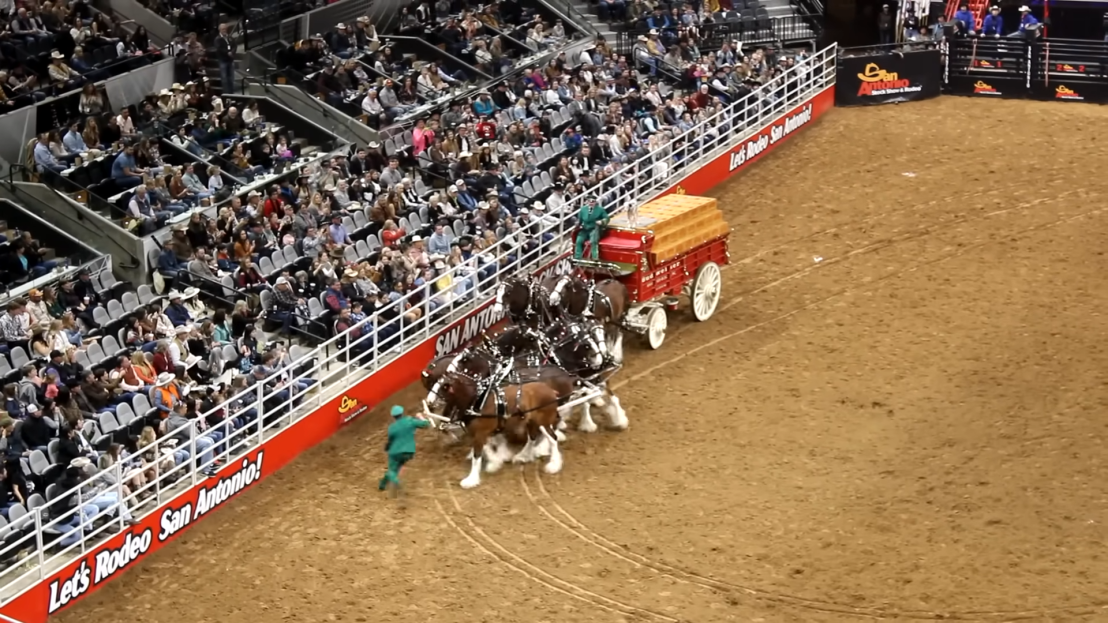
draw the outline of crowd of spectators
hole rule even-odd
[[[707,53],[698,50],[695,30],[680,31],[670,47],[661,33],[647,33],[628,59],[599,39],[574,55],[564,53],[419,118],[406,131],[393,125],[408,107],[428,99],[419,92],[472,77],[449,73],[449,65],[397,59],[377,38],[368,20],[359,20],[355,33],[346,29],[296,45],[294,63],[344,87],[321,89],[322,95],[354,93],[372,122],[391,129],[385,140],[339,152],[244,197],[234,196],[210,219],[195,211],[174,229],[156,259],[155,289],[116,284],[109,274],[86,274],[11,302],[0,320],[7,357],[0,360],[7,417],[0,416],[5,461],[0,509],[34,506],[33,495],[65,492],[81,480],[89,484],[89,493],[64,499],[50,516],[64,521],[53,542],[64,545],[79,538],[78,524],[111,507],[116,474],[130,490],[189,461],[212,467],[228,431],[280,415],[313,383],[291,368],[291,347],[352,330],[344,344],[365,358],[395,345],[399,327],[421,323],[495,286],[497,270],[535,256],[553,228],[572,226],[574,199],[589,194],[611,208],[620,207],[620,183],[650,171],[661,180],[669,167],[724,142],[740,123],[733,118],[705,129],[699,122],[806,57],[765,50],[746,53],[731,42]],[[187,151],[216,147],[246,177],[296,153],[277,135],[261,134],[246,151],[240,140],[265,121],[206,90],[202,77],[115,116],[91,89],[86,114],[60,138],[79,137],[88,151],[112,151],[112,176],[120,186],[136,188],[126,201],[140,225],[152,217],[156,225],[190,202],[214,202],[227,195],[219,167],[168,166],[135,129],[153,123],[175,128],[174,140]],[[424,2],[412,12],[419,27],[462,31],[466,50],[480,52],[476,13],[453,18]],[[259,382],[279,391],[260,413],[248,406],[252,397],[218,410],[218,404]],[[515,0],[501,0],[491,16],[545,33]],[[53,151],[57,137],[46,136],[35,149],[35,162],[50,172],[63,162]],[[179,440],[172,452],[156,455],[144,450],[160,436]],[[112,141],[85,137],[90,121],[110,129]],[[480,253],[498,243],[499,254]],[[366,65],[354,58],[369,53]]]
[[[133,291],[130,284],[116,282],[108,270],[97,275],[83,270],[75,276],[8,302],[0,319],[0,372],[4,402],[0,416],[0,455],[0,514],[9,521],[54,500],[42,522],[61,521],[44,539],[49,547],[67,546],[80,538],[79,524],[107,515],[129,522],[131,508],[146,501],[154,492],[146,490],[128,506],[117,507],[120,477],[124,496],[180,465],[191,462],[212,472],[230,434],[257,421],[260,413],[243,399],[214,409],[245,390],[263,383],[273,395],[260,416],[268,422],[295,406],[314,382],[294,373],[289,343],[266,339],[245,299],[227,306],[211,305],[195,287],[169,291],[161,298],[146,284]],[[19,552],[35,547],[33,522],[2,529],[3,547],[20,544],[0,554],[4,563],[14,560]],[[177,441],[158,453],[149,446],[159,437]],[[79,495],[70,490],[83,482]]]
[[[356,116],[360,110],[366,123],[375,128],[386,127],[419,106],[453,97],[485,76],[498,77],[522,66],[533,53],[546,51],[566,42],[569,38],[560,20],[549,26],[532,10],[523,8],[514,0],[503,0],[457,14],[449,14],[449,3],[437,8],[447,12],[440,16],[426,3],[402,14],[401,32],[415,33],[426,39],[439,42],[445,52],[432,60],[421,54],[401,54],[391,45],[382,43],[369,17],[359,17],[352,26],[339,23],[334,31],[300,41],[278,57],[278,64],[307,77],[309,88],[331,104]],[[481,75],[470,75],[465,67],[475,67]]]
[[[47,2],[10,2],[0,8],[4,18],[0,27],[0,106],[9,110],[77,89],[87,83],[99,81],[160,59],[162,53],[152,45],[144,28],[139,26],[129,33],[118,20],[96,10],[85,0]]]
[[[198,76],[196,81],[174,85],[114,113],[104,93],[87,84],[78,104],[81,116],[72,120],[67,127],[41,134],[27,152],[38,173],[59,175],[103,200],[114,198],[114,216],[125,228],[144,234],[160,229],[171,218],[199,205],[208,205],[228,197],[236,186],[245,184],[301,157],[301,144],[290,139],[288,133],[264,120],[256,102],[228,102],[208,87],[207,78]],[[185,156],[161,141],[165,140],[191,155]],[[168,161],[171,155],[177,164]]]

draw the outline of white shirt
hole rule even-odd
[[[134,125],[133,120],[130,116],[126,117],[119,115],[116,118],[116,122],[120,129],[122,134],[134,134]]]
[[[181,352],[177,341],[175,339],[169,341],[167,352],[169,356],[171,363],[175,365],[179,364],[181,360]]]
[[[155,332],[156,336],[164,338],[165,337],[173,336],[175,333],[175,329],[172,323],[164,313],[161,313],[156,316],[155,323]]]
[[[365,113],[373,115],[379,115],[383,113],[383,108],[379,101],[375,96],[375,92],[372,97],[368,93],[362,101],[361,108]]]

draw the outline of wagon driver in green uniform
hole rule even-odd
[[[579,229],[576,238],[574,256],[577,260],[582,257],[584,244],[586,238],[590,243],[590,259],[596,260],[599,256],[599,242],[602,229],[608,225],[609,216],[606,210],[600,206],[598,200],[590,198],[585,201],[578,213]]]
[[[430,422],[422,416],[404,416],[404,408],[398,404],[391,408],[391,416],[395,419],[388,427],[386,449],[388,466],[385,474],[379,482],[379,490],[384,491],[391,482],[397,492],[400,487],[399,474],[403,466],[414,457],[416,447],[415,430],[429,427]]]

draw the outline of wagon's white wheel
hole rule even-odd
[[[665,339],[665,333],[668,325],[668,321],[665,309],[661,307],[654,307],[647,315],[647,326],[646,337],[648,345],[653,351],[661,347]]]
[[[692,290],[691,301],[694,318],[698,321],[705,321],[713,315],[718,305],[721,293],[721,274],[719,266],[713,262],[707,262],[698,269]]]

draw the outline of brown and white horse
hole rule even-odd
[[[493,387],[484,392],[475,378],[454,371],[448,372],[435,384],[442,393],[443,402],[451,405],[454,412],[459,413],[460,421],[471,438],[469,457],[471,464],[470,472],[460,483],[463,488],[473,488],[480,484],[480,475],[483,458],[487,472],[497,472],[505,461],[504,446],[496,439],[502,434],[507,441],[524,442],[523,449],[512,457],[512,462],[529,462],[540,456],[549,456],[544,469],[547,473],[557,473],[562,469],[563,461],[557,438],[557,426],[559,422],[557,393],[547,384],[535,382]]]

